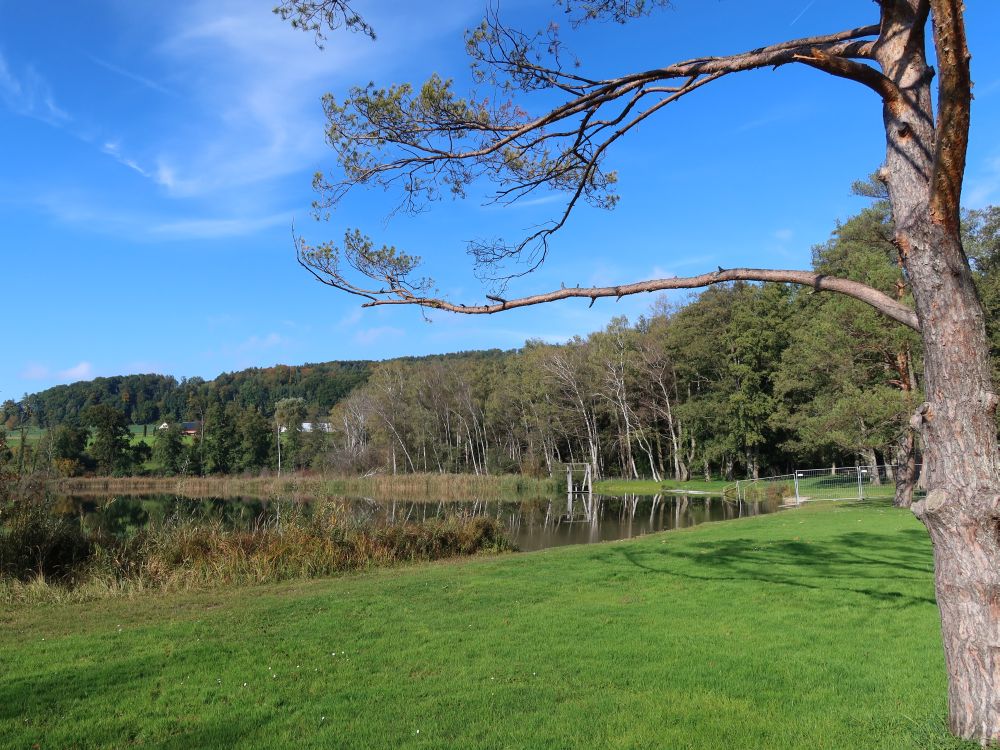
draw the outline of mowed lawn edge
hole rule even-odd
[[[967,747],[948,738],[945,726],[945,676],[928,536],[911,514],[882,503],[819,503],[793,511],[666,532],[626,541],[423,565],[242,589],[0,609],[0,745],[7,747],[381,747],[860,748]]]

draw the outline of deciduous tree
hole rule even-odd
[[[132,462],[132,455],[130,451],[130,440],[129,423],[125,413],[114,407],[104,404],[87,407],[82,416],[83,422],[94,429],[92,440],[88,450],[95,461],[99,472],[109,475],[122,473],[130,467]]]

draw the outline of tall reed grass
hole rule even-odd
[[[369,497],[378,500],[408,500],[413,501],[522,499],[526,496],[549,496],[566,490],[556,479],[539,479],[517,475],[428,474],[415,474],[332,477],[306,475],[246,477],[240,476],[188,477],[133,477],[129,478],[91,477],[55,480],[48,486],[60,494],[106,496],[112,494],[173,494],[194,498],[236,496],[291,499],[318,498],[349,495]]]
[[[220,586],[243,585],[331,575],[338,572],[514,549],[499,522],[488,518],[447,517],[418,522],[375,522],[352,519],[336,502],[319,503],[308,511],[291,505],[284,513],[261,516],[246,529],[228,528],[219,521],[179,514],[127,537],[112,536],[99,529],[88,530],[75,518],[60,515],[49,498],[8,503],[0,511],[0,601],[11,603],[41,599],[84,599],[131,594],[152,590],[178,590]]]

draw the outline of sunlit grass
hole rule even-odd
[[[0,744],[13,747],[120,747],[555,748],[963,748],[945,733],[945,675],[933,589],[931,550],[926,534],[911,514],[880,504],[827,504],[608,544],[563,548],[493,559],[434,564],[309,582],[76,605],[48,605],[0,611]]]

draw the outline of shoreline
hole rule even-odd
[[[550,495],[559,490],[553,480],[532,478],[515,475],[488,476],[435,474],[409,474],[405,475],[376,475],[368,477],[331,477],[300,475],[277,477],[216,476],[204,477],[83,477],[48,480],[45,486],[59,493],[76,496],[174,494],[194,498],[219,497],[249,497],[267,499],[300,499],[337,496],[357,496],[378,499],[423,501],[520,498]]]

